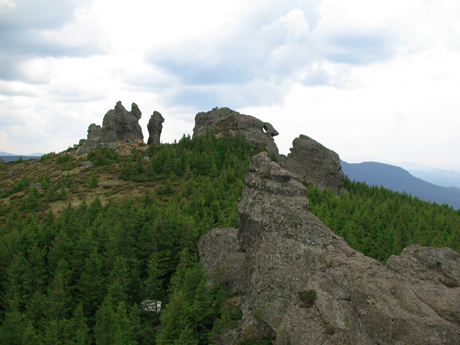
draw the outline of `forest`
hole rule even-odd
[[[237,227],[237,203],[244,186],[243,180],[251,156],[257,149],[240,137],[217,138],[210,132],[205,136],[193,138],[184,135],[177,143],[148,146],[145,151],[133,150],[131,155],[121,156],[107,149],[96,149],[87,156],[95,165],[80,179],[67,173],[77,165],[77,158],[67,153],[44,155],[40,164],[57,164],[64,171],[57,179],[46,174],[16,177],[14,185],[0,189],[2,203],[0,207],[0,344],[224,344],[223,333],[235,327],[242,316],[242,311],[232,298],[239,293],[219,283],[217,278],[209,281],[200,265],[196,247],[199,237],[213,228],[230,226]],[[414,243],[435,246],[449,246],[459,251],[460,214],[447,206],[428,203],[404,194],[347,180],[345,187],[350,193],[339,198],[330,191],[308,186],[311,211],[324,221],[327,226],[346,239],[352,247],[384,263],[390,255],[399,254],[404,247]],[[134,189],[138,186],[149,186],[141,196],[122,199],[97,197],[88,198],[97,188],[101,189],[102,174],[116,174],[115,178],[126,182],[126,189]],[[237,344],[272,344],[273,339],[262,339],[250,335],[238,340]],[[59,202],[66,205],[59,213],[52,212],[51,204]],[[70,196],[83,196],[78,206],[70,203]],[[39,182],[43,189],[29,188],[30,184]],[[11,169],[15,163],[9,163],[2,170]]]

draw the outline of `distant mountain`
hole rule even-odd
[[[368,162],[351,164],[341,160],[342,169],[349,179],[357,181],[363,181],[370,185],[382,186],[394,191],[403,192],[427,201],[435,202],[439,204],[447,204],[456,209],[460,209],[460,189],[452,187],[444,187],[433,184],[413,176],[407,171],[399,167],[387,164],[372,162]]]
[[[0,156],[3,156],[1,157],[6,156],[15,156],[16,154],[7,153],[7,152],[0,151]]]
[[[1,156],[0,154],[0,158],[1,158],[6,162],[19,160],[17,159],[22,158],[23,160],[36,159],[40,158],[42,156],[27,156],[13,155]]]
[[[13,154],[1,151],[0,152],[0,158],[2,158],[5,162],[14,161],[15,161],[21,157],[24,161],[25,160],[40,158],[43,154],[39,153],[35,153],[28,155],[23,155]]]
[[[436,185],[447,187],[453,187],[460,188],[460,172],[455,171],[451,171],[439,169],[431,169],[427,170],[407,170],[414,176],[420,178],[428,182],[432,183]]]

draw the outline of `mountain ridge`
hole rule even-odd
[[[426,201],[435,202],[439,204],[447,204],[456,209],[460,209],[460,189],[453,187],[445,187],[439,186],[415,177],[403,168],[388,164],[376,162],[350,163],[341,160],[342,169],[349,179],[364,182],[370,185],[382,186],[394,191],[407,193]]]

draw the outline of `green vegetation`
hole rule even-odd
[[[79,166],[80,157],[65,153],[45,155],[38,159],[0,167],[0,344],[213,344],[230,342],[231,332],[242,317],[242,312],[228,288],[218,284],[208,286],[196,252],[197,242],[200,236],[215,227],[237,226],[237,202],[243,187],[243,178],[255,148],[239,137],[215,138],[211,131],[205,136],[192,139],[186,135],[177,143],[135,148],[125,156],[102,147],[90,152],[85,160],[92,160],[94,167]],[[399,254],[403,247],[416,243],[460,249],[460,213],[444,205],[430,204],[409,196],[347,180],[345,188],[351,193],[338,199],[332,192],[308,187],[311,210],[355,248],[384,262],[392,254]],[[272,344],[273,334],[263,335],[263,318],[259,311],[254,311],[256,322],[239,344]],[[310,290],[299,293],[305,307],[311,307],[317,294]],[[280,329],[277,342],[285,344],[289,343],[285,329]],[[19,175],[11,177],[9,173],[13,166]],[[57,170],[69,170],[62,174],[52,174]],[[41,190],[30,186],[40,182]],[[336,331],[327,327],[326,334]]]
[[[330,326],[326,328],[325,332],[326,334],[331,336],[335,334],[335,328]]]
[[[307,291],[303,291],[299,292],[299,296],[302,301],[302,303],[301,307],[308,308],[310,308],[313,304],[316,299],[317,295],[315,290],[309,290]]]
[[[113,164],[114,163],[119,163],[120,161],[119,155],[113,150],[103,147],[105,148],[96,148],[96,149],[89,152],[88,153],[87,159],[91,161],[94,165],[99,166],[109,166]]]
[[[441,247],[448,246],[460,252],[460,212],[453,210],[450,206],[426,202],[406,194],[394,192],[384,188],[367,185],[363,182],[354,182],[347,180],[344,186],[350,193],[339,198],[330,190],[319,191],[316,187],[308,186],[308,193],[311,211],[336,233],[345,238],[349,245],[355,249],[384,263],[392,255],[399,255],[404,248],[414,244],[428,246]]]
[[[0,314],[0,344],[44,343],[105,344],[209,344],[213,334],[236,323],[242,316],[241,309],[227,301],[232,295],[225,286],[215,285],[208,287],[196,250],[197,238],[212,228],[237,225],[236,205],[243,186],[242,180],[247,168],[252,147],[239,137],[217,140],[211,134],[194,140],[184,136],[178,143],[148,148],[145,153],[134,151],[132,155],[120,158],[102,149],[96,150],[93,157],[98,166],[82,169],[77,175],[68,173],[53,177],[38,170],[30,177],[17,177],[9,203],[2,203],[2,219],[0,227],[0,292],[2,296]],[[120,193],[135,192],[140,186],[137,182],[143,180],[145,192],[136,197],[105,199],[105,189],[96,186],[116,178],[117,173],[126,179],[117,189]],[[67,198],[81,196],[81,202],[73,206],[69,203],[58,215],[48,208],[59,198]],[[54,155],[45,156],[41,164],[67,164],[76,158]],[[146,301],[161,301],[161,313],[144,310]],[[28,185],[33,181],[41,182],[43,193]],[[120,169],[113,169],[113,163],[120,161]],[[26,165],[24,170],[33,171],[33,165]],[[147,155],[151,158],[149,162],[142,158]],[[85,197],[92,197],[88,203]]]

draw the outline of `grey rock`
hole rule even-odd
[[[307,136],[301,134],[298,138],[294,139],[292,148],[291,148],[286,160],[282,160],[284,168],[298,175],[300,178],[308,183],[316,185],[321,189],[330,188],[338,195],[345,192],[343,186],[345,179],[345,175],[341,168],[339,156],[333,151]]]
[[[245,177],[245,185],[242,198],[238,205],[239,230],[229,228],[215,229],[200,238],[198,248],[203,266],[211,277],[219,270],[226,269],[220,276],[223,282],[240,291],[241,302],[251,310],[260,310],[265,323],[278,334],[285,333],[291,344],[357,344],[460,344],[460,258],[458,253],[448,248],[436,248],[413,246],[405,249],[400,256],[391,257],[386,266],[350,248],[343,238],[336,235],[309,211],[305,187],[294,178],[292,173],[283,169],[269,159],[267,153],[263,152],[251,159],[251,164]],[[300,300],[299,291],[315,290],[317,296],[312,307],[306,308]],[[332,336],[325,332],[329,326],[336,332]]]
[[[41,183],[39,182],[35,183],[30,183],[29,188],[30,189],[36,188],[39,191],[43,190],[42,189]]]
[[[268,152],[278,155],[278,149],[273,139],[278,133],[271,124],[262,121],[252,116],[241,114],[228,108],[216,108],[210,111],[198,113],[195,118],[195,126],[193,132],[193,136],[205,135],[207,130],[212,127],[217,137],[236,134],[240,134],[250,142],[262,148],[265,147]]]
[[[141,112],[136,104],[132,103],[131,113],[125,109],[120,101],[118,101],[114,109],[108,111],[104,117],[102,127],[95,124],[91,124],[88,129],[87,139],[82,148],[78,152],[81,154],[85,153],[98,147],[107,147],[115,150],[118,146],[116,142],[118,139],[121,140],[132,143],[137,139],[143,140],[142,130],[138,122],[141,117]]]
[[[160,145],[160,138],[163,126],[164,125],[162,125],[165,120],[162,115],[158,112],[154,111],[151,117],[147,126],[149,133],[149,138],[147,142],[147,144],[151,144]]]
[[[60,170],[56,170],[51,172],[51,176],[58,176],[62,174],[62,171]]]
[[[93,141],[97,140],[101,137],[102,133],[102,127],[93,123],[88,127],[88,130],[87,141]]]
[[[131,143],[136,139],[143,140],[142,130],[138,122],[141,117],[141,113],[138,107],[135,103],[132,103],[132,109],[130,113],[125,109],[120,101],[118,101],[114,109],[108,111],[104,117],[102,128],[101,140],[106,143],[114,142],[117,138]]]
[[[84,161],[80,163],[80,165],[85,167],[89,167],[93,165],[92,161]]]
[[[144,155],[143,160],[147,162],[150,161],[150,157],[146,156],[145,157]]]
[[[8,173],[10,177],[14,177],[19,175],[21,170],[22,170],[22,167],[18,166],[14,166],[9,172],[10,173]]]

